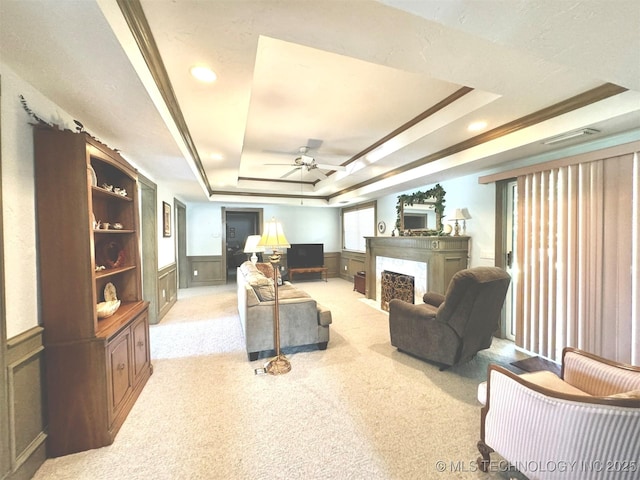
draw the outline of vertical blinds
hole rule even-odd
[[[520,271],[516,280],[517,344],[529,350],[559,361],[563,346],[570,345],[622,361],[639,363],[640,357],[638,341],[640,318],[640,287],[638,281],[640,187],[638,153],[555,168],[518,177],[518,240],[516,261]]]

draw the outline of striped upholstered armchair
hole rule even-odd
[[[501,462],[491,462],[490,455],[494,451],[515,468],[532,480],[575,479],[640,479],[640,372],[640,367],[610,361],[568,346],[563,352],[561,377],[547,371],[517,375],[497,365],[489,365],[488,380],[478,388],[478,398],[483,405],[481,412],[481,439],[477,444],[482,456],[477,460],[482,470],[494,468]]]

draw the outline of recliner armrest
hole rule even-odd
[[[434,292],[428,292],[423,295],[423,300],[425,304],[431,305],[435,307],[439,307],[444,301],[445,300],[445,296],[441,294]]]
[[[389,303],[389,312],[390,316],[393,314],[397,314],[402,317],[407,316],[414,318],[418,318],[426,320],[433,320],[436,316],[438,309],[432,305],[426,304],[413,304],[397,299],[392,299]]]

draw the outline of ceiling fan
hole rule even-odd
[[[299,150],[300,155],[294,159],[294,163],[280,164],[265,164],[268,165],[280,165],[293,166],[294,168],[283,175],[279,178],[285,178],[297,171],[304,169],[322,179],[327,178],[327,175],[319,170],[339,171],[343,171],[347,169],[344,166],[318,163],[312,156],[308,155],[310,148],[307,146],[301,146]]]

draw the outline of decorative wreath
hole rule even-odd
[[[105,266],[110,269],[117,268],[124,266],[125,260],[125,254],[124,250],[119,242],[113,240],[99,244],[97,251],[98,263]]]

